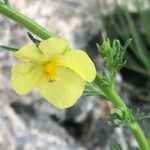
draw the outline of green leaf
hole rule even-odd
[[[127,126],[132,123],[136,121],[135,120],[132,115],[132,110],[130,109],[119,108],[115,109],[113,113],[108,117],[108,124],[112,127],[120,127]]]
[[[130,31],[133,37],[136,48],[136,52],[134,49],[135,53],[139,56],[139,58],[143,63],[148,70],[150,68],[149,55],[147,51],[146,46],[143,41],[137,30],[136,26],[132,18],[130,13],[127,8],[127,5],[126,7],[125,5],[124,9],[127,20],[129,24]],[[126,1],[125,4],[126,5]],[[144,54],[143,52],[144,50]]]
[[[140,0],[134,0],[137,12],[130,12],[127,6],[127,1],[125,0],[115,0],[116,8],[113,14],[107,16],[103,16],[103,21],[106,33],[108,37],[115,38],[121,38],[121,41],[125,41],[132,36],[133,40],[133,41],[130,45],[130,49],[131,50],[126,53],[126,57],[128,61],[127,66],[133,70],[135,70],[135,68],[139,68],[136,70],[144,75],[144,76],[149,77],[150,63],[149,54],[150,56],[150,25],[149,27],[150,22],[149,17],[150,19],[150,10],[149,3],[150,5],[150,0],[148,0],[148,4],[145,8],[145,4],[144,1]],[[108,25],[107,23],[109,20],[110,24]]]
[[[93,83],[87,83],[85,88],[84,95],[87,96],[96,96],[105,97],[104,93]]]
[[[31,41],[36,44],[37,48],[38,46],[41,41],[35,38],[34,37],[31,33],[27,32],[27,34]]]
[[[124,50],[128,49],[127,48],[130,44],[132,40],[132,38],[128,39],[125,43],[123,47]]]
[[[101,46],[98,43],[97,46],[98,50],[100,54],[104,61],[103,62],[103,68],[102,73],[104,74],[100,75],[104,77],[101,77],[109,81],[112,85],[114,84],[116,75],[120,70],[126,63],[126,59],[125,61],[124,58],[125,52],[127,48],[131,41],[131,39],[127,40],[127,41],[124,46],[121,46],[121,45],[120,41],[115,39],[114,41],[113,39],[113,43],[112,41],[111,43],[109,39],[105,39],[107,40],[104,40]]]
[[[18,48],[14,48],[2,45],[0,45],[0,48],[4,50],[11,51],[18,51],[19,49]]]
[[[140,112],[138,109],[138,111],[135,115],[135,120],[137,121],[141,121],[147,119],[149,119],[150,117],[150,113],[146,114],[144,112]]]
[[[139,121],[150,118],[150,114],[146,114],[142,112],[139,111],[134,113],[135,114],[133,118],[133,113],[132,109],[128,109],[118,108],[116,109],[115,109],[113,113],[108,117],[108,124],[112,127],[121,127],[130,125],[130,124],[135,122],[138,121]]]

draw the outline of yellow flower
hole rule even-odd
[[[23,47],[18,51],[13,54],[23,60],[23,61],[16,65],[12,69],[12,75],[11,79],[12,85],[15,91],[22,95],[29,93],[34,87],[38,88],[41,95],[43,97],[55,106],[59,108],[67,108],[72,106],[82,94],[85,86],[85,82],[91,82],[94,80],[96,73],[95,67],[92,61],[84,51],[80,50],[70,49],[68,41],[63,38],[58,38],[54,37],[49,39],[48,39],[41,42],[38,47],[35,45],[27,45]]]

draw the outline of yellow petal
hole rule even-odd
[[[66,51],[70,49],[69,46],[69,44],[67,40],[63,38],[59,38],[53,37],[46,40],[43,40],[39,45],[39,49],[43,52],[45,59],[45,61],[47,61],[56,57],[60,55]]]
[[[41,51],[35,46],[37,45],[27,45],[23,47],[19,50],[17,52],[13,52],[13,56],[14,54],[15,56],[25,60],[30,60],[28,61],[39,63],[43,60],[43,56]]]
[[[41,68],[42,69],[40,65],[36,65],[36,67],[34,64],[28,63],[22,63],[15,65],[12,69],[12,76],[11,78],[12,86],[17,93],[23,95],[29,93],[33,88],[36,84],[40,77],[42,73],[42,72]]]
[[[64,66],[69,68],[76,72],[78,74],[85,80],[89,82],[93,81],[96,75],[96,70],[93,62],[92,61],[84,51],[80,50],[72,50],[67,52],[59,58],[59,64],[60,66]]]
[[[39,84],[39,89],[42,97],[43,97],[55,106],[61,109],[67,108],[72,106],[78,99],[79,98],[80,98],[83,93],[84,88],[85,84],[85,81],[79,76],[74,72],[71,70],[64,67],[59,67],[57,71],[58,71],[58,77],[56,81],[52,82],[46,82],[40,85]]]

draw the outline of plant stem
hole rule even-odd
[[[136,139],[140,146],[140,149],[143,150],[150,150],[149,144],[148,143],[143,132],[137,122],[136,122],[132,124],[130,124],[131,131],[133,132],[133,133]]]
[[[22,14],[18,11],[5,4],[1,3],[0,4],[0,13],[5,16],[14,21],[20,24],[33,33],[43,39],[47,39],[51,37],[52,36],[54,35],[45,28],[38,24],[34,21],[26,16]]]
[[[131,130],[133,133],[140,147],[140,150],[150,150],[150,148],[147,140],[146,137],[145,137],[143,132],[137,122],[135,122],[131,124],[128,126],[132,129]],[[101,88],[102,90],[110,101],[114,104],[116,108],[122,107],[123,108],[127,109],[127,107],[123,100],[120,97],[115,91],[115,90],[110,87],[110,88],[106,86],[104,86]]]
[[[110,101],[113,103],[116,108],[122,107],[126,109],[128,107],[126,105],[116,92],[111,88],[113,87],[109,87],[106,86],[102,87],[102,90]]]
[[[116,92],[113,87],[114,86],[109,85],[108,83],[104,81],[100,78],[99,74],[97,74],[96,79],[97,84],[98,84],[100,89],[104,94],[108,100],[109,100],[113,103],[115,107],[119,109],[120,107],[125,109],[127,110],[128,108],[122,99]],[[133,122],[135,123],[131,123],[129,126],[135,137],[139,145],[140,149],[141,150],[150,150],[150,147],[148,142],[143,132],[137,122]]]

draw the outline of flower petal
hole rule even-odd
[[[69,44],[67,40],[63,38],[59,38],[53,37],[46,40],[44,40],[39,44],[39,48],[43,53],[45,58],[45,62],[46,61],[58,56],[59,55],[60,55],[65,52],[65,51],[70,49],[69,46]]]
[[[20,63],[16,65],[12,68],[12,76],[11,78],[12,86],[17,93],[23,95],[29,93],[33,88],[36,84],[40,77],[42,73],[42,72],[41,68],[42,69],[40,65],[36,65],[29,63]]]
[[[80,50],[72,50],[67,52],[59,58],[59,64],[60,66],[64,66],[69,68],[76,72],[78,74],[85,80],[89,82],[93,81],[96,75],[96,70],[93,62],[92,61],[84,51]]]
[[[43,97],[55,106],[61,109],[67,108],[72,106],[77,100],[79,98],[80,98],[83,92],[85,85],[85,81],[79,76],[74,72],[71,70],[64,67],[59,67],[58,70],[58,80],[57,80],[53,82],[46,82],[40,85],[39,84],[39,89],[42,97]]]
[[[36,45],[27,45],[23,47],[19,50],[17,52],[13,52],[13,55],[22,59],[31,61],[32,62],[40,63],[43,59],[42,52],[40,52],[40,51],[37,47]]]

